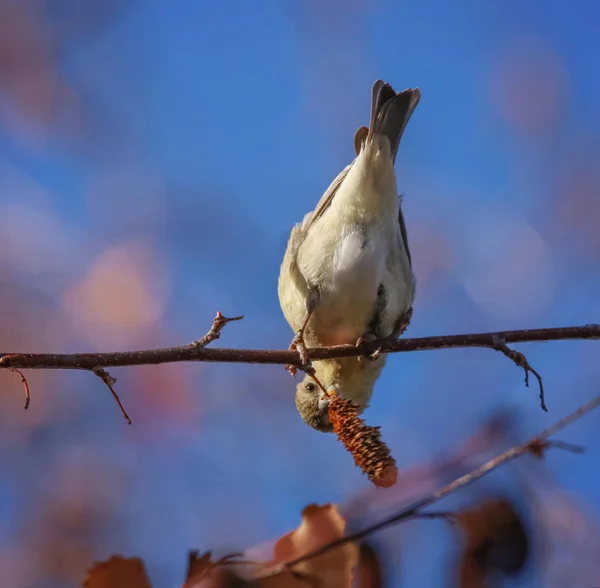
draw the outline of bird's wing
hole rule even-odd
[[[292,229],[280,271],[278,286],[278,294],[282,310],[287,321],[295,332],[300,328],[306,311],[306,302],[308,295],[309,287],[304,276],[298,266],[298,251],[305,237],[305,233],[299,224]]]
[[[355,160],[354,160],[335,178],[322,197],[311,216],[303,225],[302,229],[306,231],[321,217],[330,204],[339,188],[348,174]]]
[[[296,289],[304,294],[308,293],[308,286],[298,266],[297,260],[299,250],[305,238],[305,232],[301,226],[297,223],[292,229],[285,254],[280,275],[280,288],[285,285],[285,280],[289,279]]]
[[[333,199],[337,191],[346,177],[355,160],[350,164],[336,177],[322,197],[312,214],[308,215],[300,230],[305,234],[308,230],[325,211],[328,207]],[[403,242],[412,270],[412,261],[409,246],[406,226],[400,203],[399,214],[398,221]],[[298,234],[298,245],[302,239]]]
[[[407,231],[403,215],[401,205],[402,207],[402,202],[400,202],[399,215],[399,222],[400,230],[405,249],[411,269],[412,269],[412,262],[408,239]]]

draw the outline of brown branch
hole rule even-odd
[[[347,543],[359,541],[372,534],[383,529],[410,519],[421,518],[440,518],[439,513],[431,513],[423,512],[424,509],[446,497],[450,494],[480,479],[502,465],[526,454],[540,455],[542,448],[561,447],[556,442],[548,441],[550,437],[591,411],[600,406],[600,394],[592,400],[541,432],[524,444],[516,446],[508,450],[468,473],[456,479],[440,489],[417,501],[391,516],[366,527],[361,530],[326,544],[293,560],[285,562],[254,579],[258,580],[280,574],[303,562],[320,556]]]
[[[224,317],[219,310],[217,314],[210,329],[206,335],[200,339],[189,344],[197,348],[204,348],[213,341],[220,338],[220,334],[223,328],[230,322],[242,320],[244,317],[243,315],[231,318]]]
[[[130,426],[132,421],[126,412],[120,400],[113,387],[117,380],[112,376],[103,368],[95,368],[91,371],[96,375],[102,380],[109,389],[118,405],[124,417],[127,421]]]
[[[21,380],[24,386],[25,393],[26,399],[24,408],[27,410],[30,404],[31,397],[30,396],[30,391],[29,386],[27,380],[23,374],[19,369],[15,368],[10,368],[11,370],[12,371],[17,373],[21,378]]]
[[[117,380],[104,369],[108,366],[142,365],[150,363],[166,363],[170,361],[147,361],[147,355],[167,350],[150,350],[146,351],[122,352],[107,354],[100,353],[92,354],[17,354],[11,353],[0,354],[0,368],[6,368],[19,374],[25,387],[26,399],[25,410],[30,404],[30,390],[26,379],[19,368],[24,369],[79,369],[91,371],[101,379],[109,389],[128,424],[132,422],[113,387]],[[243,316],[228,318],[217,312],[210,329],[204,337],[191,343],[171,350],[202,350],[213,341],[219,338],[222,330],[228,322],[242,320]],[[124,362],[104,362],[100,360],[108,356],[124,356],[131,359]],[[64,358],[71,358],[72,364],[68,360]],[[171,361],[186,361],[181,359]]]
[[[540,391],[539,396],[542,409],[546,412],[548,412],[545,402],[544,391],[541,375],[536,370],[532,368],[524,354],[509,348],[506,344],[505,340],[497,336],[495,339],[494,349],[502,353],[511,360],[519,367],[523,368],[525,373],[525,383],[526,387],[529,387],[529,374],[530,372],[535,376],[538,381]]]
[[[44,353],[0,353],[0,368],[35,369],[77,369],[93,371],[100,368],[186,362],[213,362],[236,363],[277,364],[304,368],[298,351],[282,350],[270,350],[206,348],[209,343],[219,338],[221,331],[228,322],[242,320],[243,316],[227,318],[218,312],[208,333],[202,338],[190,344],[168,348],[120,352],[64,354]],[[531,367],[523,354],[507,347],[508,343],[538,342],[581,339],[600,339],[600,324],[591,324],[580,326],[495,332],[489,333],[450,335],[367,342],[362,342],[359,346],[347,345],[307,349],[309,361],[314,361],[357,356],[369,356],[376,352],[391,353],[454,348],[483,347],[500,351],[525,370],[527,386],[530,371],[539,381],[541,406],[546,410],[541,376]]]
[[[99,353],[58,354],[50,353],[0,353],[0,368],[41,369],[75,369],[92,370],[97,367],[116,367],[184,362],[208,362],[295,365],[301,368],[301,362],[297,352],[286,350],[267,350],[208,348],[193,343],[180,346],[160,349]],[[495,349],[499,339],[507,343],[518,343],[584,339],[600,339],[600,325],[586,325],[580,326],[496,332],[490,333],[447,335],[387,341],[382,345],[377,342],[363,343],[359,346],[347,345],[307,349],[311,361],[369,355],[379,348],[384,353],[393,353],[453,348],[480,347]]]

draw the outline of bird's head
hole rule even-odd
[[[382,356],[376,361],[364,360],[360,361],[356,358],[350,358],[340,361],[335,360],[318,362],[314,365],[316,377],[323,387],[325,392],[308,373],[297,386],[295,399],[298,412],[305,422],[313,428],[322,432],[333,432],[333,427],[329,420],[328,412],[329,406],[329,395],[336,394],[351,401],[361,407],[361,412],[367,406],[372,394],[375,383],[380,374],[386,358]]]
[[[311,376],[307,374],[303,380],[297,385],[295,400],[297,409],[300,415],[306,423],[316,430],[323,432],[333,432],[333,427],[329,420],[328,412],[329,404],[329,396],[322,390]]]

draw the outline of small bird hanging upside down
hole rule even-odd
[[[296,334],[291,346],[306,360],[305,348],[358,343],[398,337],[406,328],[410,320],[415,290],[415,282],[394,167],[397,150],[405,127],[420,99],[420,89],[407,89],[397,94],[388,83],[378,80],[373,85],[370,127],[359,127],[355,135],[356,158],[333,181],[313,211],[292,229],[280,272],[278,287],[279,300],[286,319]],[[328,393],[335,393],[352,401],[363,409],[367,406],[386,359],[381,353],[370,361],[362,361],[357,357],[315,362],[314,377],[308,374],[296,389],[296,406],[303,419],[315,429],[326,432],[333,430],[328,417]],[[316,382],[320,383],[327,392],[323,391]]]

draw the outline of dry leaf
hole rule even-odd
[[[142,560],[138,558],[124,558],[120,556],[114,556],[104,562],[96,563],[88,572],[86,579],[83,584],[84,588],[151,588]]]
[[[370,543],[364,543],[360,545],[359,562],[356,573],[357,582],[356,583],[356,588],[382,588],[384,584],[383,579],[382,568],[379,556],[376,549]]]
[[[187,580],[183,587],[184,588],[256,588],[261,585],[251,581],[247,581],[237,575],[234,571],[224,567],[212,567],[207,574],[201,577],[197,577]]]
[[[199,551],[195,550],[188,553],[188,563],[187,580],[193,579],[197,577],[201,577],[205,574],[212,568],[211,555],[210,551],[205,552],[200,556],[198,556]]]
[[[307,586],[319,586],[325,588],[348,588],[352,587],[353,571],[358,563],[358,547],[353,543],[348,543],[297,565],[293,569],[297,576],[293,572],[288,571],[260,582],[260,588],[307,588]],[[314,504],[306,507],[302,513],[302,522],[298,528],[280,538],[275,544],[273,553],[275,565],[285,563],[317,549],[332,541],[342,538],[346,527],[346,521],[340,514],[337,505],[329,505],[319,506]]]
[[[486,577],[491,573],[498,572],[504,575],[513,576],[520,572],[528,559],[530,548],[529,538],[520,516],[511,503],[503,498],[489,500],[457,515],[457,520],[465,536],[466,545],[460,564],[460,588],[481,588],[486,586]]]
[[[236,558],[242,554],[237,553],[223,557],[213,562],[212,555],[209,550],[198,557],[198,551],[191,551],[188,555],[188,568],[186,580],[183,588],[243,588],[249,585],[246,581],[237,576],[235,572],[227,567],[230,564],[235,564]]]

